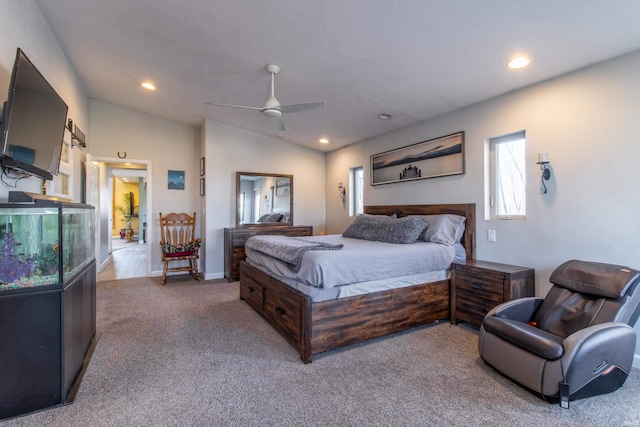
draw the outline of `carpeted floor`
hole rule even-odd
[[[640,372],[635,368],[622,389],[610,394],[573,402],[568,410],[547,403],[496,373],[479,358],[477,352],[477,331],[470,327],[438,323],[315,356],[312,364],[304,365],[295,350],[239,298],[238,283],[181,281],[173,278],[163,287],[159,278],[140,278],[98,283],[98,343],[74,403],[6,421],[7,426],[415,426],[611,426],[640,425]]]

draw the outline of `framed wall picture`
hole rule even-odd
[[[205,159],[203,156],[200,160],[200,176],[204,176],[205,174]]]
[[[464,174],[464,131],[453,134],[421,142],[404,147],[377,154],[371,156],[371,184],[376,185],[460,174]]]
[[[183,190],[185,189],[185,171],[169,170],[168,173],[168,189]]]
[[[200,195],[203,196],[205,195],[205,178],[200,178]]]

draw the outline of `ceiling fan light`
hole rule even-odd
[[[276,109],[267,109],[262,112],[266,115],[266,116],[271,118],[274,117],[281,117],[282,114],[281,111],[280,111]]]

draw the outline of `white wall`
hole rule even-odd
[[[555,267],[570,258],[620,264],[640,269],[638,242],[640,234],[638,183],[640,179],[640,120],[640,51],[589,68],[490,100],[359,143],[331,153],[327,157],[327,226],[330,233],[339,233],[349,224],[348,209],[343,208],[335,190],[339,181],[348,182],[348,167],[365,165],[365,183],[370,182],[369,155],[460,131],[465,130],[466,171],[463,175],[376,186],[364,185],[364,204],[405,204],[475,202],[477,207],[477,258],[536,268],[536,295],[545,295],[549,288],[548,278]],[[493,221],[485,219],[485,139],[517,131],[526,129],[527,149],[527,217],[525,221]],[[539,166],[535,164],[538,152],[548,152],[552,173],[551,180],[546,182],[550,192],[542,194]],[[489,228],[497,231],[497,242],[486,241]],[[636,366],[640,360],[640,343],[636,352]]]
[[[314,227],[314,234],[325,233],[325,154],[293,144],[260,135],[207,119],[202,129],[205,136],[206,174],[206,266],[207,278],[220,278],[224,276],[223,255],[223,228],[235,226],[236,172],[255,172],[293,175],[293,215],[294,225],[310,225]]]
[[[17,48],[20,47],[67,104],[69,108],[68,115],[86,133],[88,145],[90,142],[89,115],[89,100],[85,89],[78,77],[37,5],[33,0],[0,1],[0,105],[5,101]],[[41,193],[42,180],[37,178],[26,178],[17,183],[17,190]],[[0,182],[0,201],[6,201],[10,190],[15,190]],[[81,201],[79,180],[75,179],[73,189],[72,198],[77,201]],[[82,156],[74,156],[78,160],[74,166],[74,174],[79,174]]]
[[[118,159],[118,152],[122,157],[126,151],[126,160],[121,161],[140,160],[149,161],[151,172],[148,176],[148,183],[151,187],[152,204],[147,211],[147,241],[151,246],[151,270],[154,275],[161,274],[163,266],[159,244],[159,213],[182,212],[190,213],[198,212],[200,206],[199,185],[200,129],[180,123],[108,103],[91,99],[90,112],[92,134],[91,155],[99,159]],[[185,190],[168,189],[168,170],[185,170]]]

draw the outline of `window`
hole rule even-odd
[[[46,191],[48,195],[72,198],[72,179],[73,171],[74,153],[71,149],[71,143],[64,141],[62,148],[58,174],[53,176],[53,180],[50,186],[48,183]],[[78,150],[75,150],[75,154],[78,154]],[[67,138],[67,134],[65,131],[65,138]]]
[[[525,182],[525,132],[521,131],[513,134],[489,139],[490,161],[490,195],[491,219],[525,219],[526,211]]]
[[[245,192],[242,192],[240,195],[240,200],[239,211],[240,223],[244,223],[244,219],[245,211],[244,213],[245,201]]]
[[[363,213],[363,195],[364,179],[364,175],[363,166],[358,167],[350,168],[350,186],[351,192],[349,202],[349,212],[350,216],[355,216]]]

